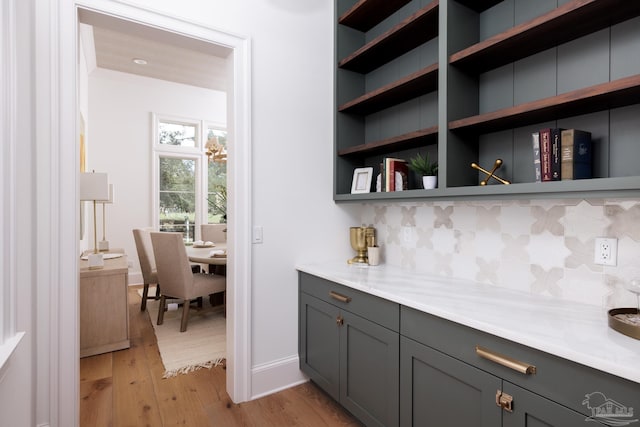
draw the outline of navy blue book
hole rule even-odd
[[[575,129],[570,129],[561,131],[561,176],[562,180],[582,179],[588,179],[592,178],[592,142],[591,133],[586,131]]]

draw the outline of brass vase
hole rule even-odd
[[[352,249],[356,251],[357,255],[353,258],[348,260],[348,264],[359,263],[368,263],[367,256],[366,233],[366,227],[350,227],[350,242]]]
[[[348,260],[348,264],[360,263],[367,264],[368,262],[367,248],[370,246],[374,246],[375,242],[375,229],[372,227],[359,226],[361,227],[350,227],[350,243],[352,248],[357,254],[356,256]]]

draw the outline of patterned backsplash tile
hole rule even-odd
[[[457,277],[549,296],[611,308],[636,305],[635,295],[624,289],[624,284],[634,278],[640,278],[640,201],[636,200],[543,200],[479,202],[468,201],[391,204],[367,204],[363,206],[361,223],[375,226],[385,263],[403,268],[437,275]],[[618,241],[618,266],[601,266],[593,263],[595,237],[616,237]]]

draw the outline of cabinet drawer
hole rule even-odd
[[[389,301],[312,275],[300,271],[299,276],[300,292],[306,293],[340,308],[358,315],[381,325],[396,332],[399,331],[400,313],[399,305]]]
[[[591,411],[584,402],[589,394],[598,392],[628,408],[640,408],[640,385],[636,383],[517,343],[416,310],[402,306],[401,311],[401,335],[433,348],[504,379],[521,387],[548,398],[587,416],[591,416]],[[535,374],[524,374],[478,355],[475,346],[480,346],[491,352],[533,365],[536,369]]]

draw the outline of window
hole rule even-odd
[[[154,222],[161,231],[183,232],[185,241],[193,241],[199,238],[199,225],[203,223],[226,222],[226,133],[224,126],[208,124],[203,121],[155,116],[154,153],[154,176],[155,196]],[[216,142],[217,155],[215,160],[207,156],[207,141]]]

